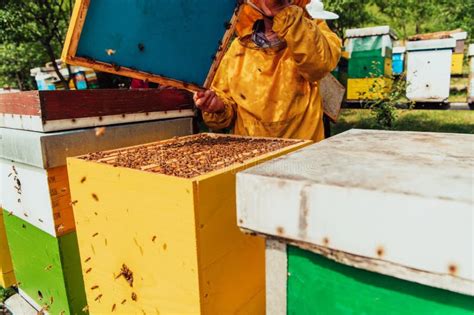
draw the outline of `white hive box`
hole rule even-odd
[[[474,221],[474,135],[352,130],[323,142],[237,174],[238,223],[242,229],[311,250],[344,264],[425,285],[474,296],[474,246],[473,241]]]
[[[421,102],[445,102],[449,97],[450,90],[451,68],[453,50],[456,46],[456,40],[452,38],[451,39],[429,40],[415,41],[407,43],[407,98],[412,101]]]

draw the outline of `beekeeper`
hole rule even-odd
[[[234,40],[221,63],[209,91],[195,93],[194,99],[197,106],[202,110],[205,123],[212,129],[217,130],[232,127],[235,134],[241,135],[318,140],[324,139],[323,114],[322,101],[317,82],[335,68],[341,55],[341,40],[329,28],[324,19],[338,18],[336,14],[324,10],[323,3],[313,0],[307,8],[309,0],[248,0],[242,9],[237,22],[238,39]]]

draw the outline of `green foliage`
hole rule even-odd
[[[11,288],[4,288],[0,286],[0,303],[2,303],[6,300],[11,296],[15,294],[15,291]]]
[[[48,61],[53,61],[59,57],[71,12],[73,1],[59,0],[0,0],[0,54],[2,65],[0,72],[0,81],[18,88],[27,89],[32,87],[30,78],[26,70],[33,67],[43,65]],[[67,83],[63,80],[63,84],[67,87]],[[59,77],[63,79],[59,73]]]
[[[48,57],[43,51],[41,45],[34,43],[19,44],[7,43],[9,44],[0,45],[0,87],[7,85],[16,88],[23,90],[35,89],[34,80],[30,75],[30,68],[34,65],[41,65],[48,61]]]
[[[325,4],[326,8],[331,11],[336,12],[340,17],[338,20],[328,21],[329,26],[342,38],[344,35],[344,31],[349,28],[355,28],[363,26],[368,23],[372,22],[372,18],[367,8],[367,2],[362,1],[358,0],[332,0],[330,1],[326,1]]]

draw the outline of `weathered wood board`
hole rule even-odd
[[[0,127],[19,129],[43,132],[59,131],[109,125],[193,116],[194,116],[192,95],[184,91],[173,89],[121,90],[114,90],[50,91],[35,91],[0,94]]]
[[[63,59],[70,64],[85,66],[98,70],[159,83],[165,85],[195,90],[201,87],[208,87],[213,77],[234,30],[237,0],[221,0],[218,5],[213,1],[197,1],[183,0],[167,1],[163,0],[147,1],[113,0],[77,0],[63,52]]]
[[[77,223],[78,240],[89,308],[92,313],[101,314],[110,312],[114,305],[118,313],[203,314],[263,314],[265,307],[265,272],[264,243],[261,239],[241,233],[237,226],[235,207],[235,175],[238,171],[305,146],[309,142],[299,142],[286,148],[192,178],[182,178],[104,164],[75,158],[68,159],[68,169],[73,199],[78,201],[74,205],[74,213]],[[121,274],[125,267],[133,272],[133,287]],[[100,286],[98,290],[89,289],[96,285]],[[102,299],[96,299],[102,293]],[[131,297],[136,296],[135,303]]]
[[[474,229],[473,184],[474,152],[474,136],[470,135],[352,130],[284,157],[237,174],[238,214],[239,225],[246,230],[272,236],[307,247],[315,246],[327,249],[323,254],[330,256],[342,263],[437,288],[474,296],[474,250],[472,233]],[[340,254],[331,254],[332,250]]]

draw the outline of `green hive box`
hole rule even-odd
[[[11,252],[13,265],[19,287],[25,298],[32,299],[35,306],[44,307],[49,314],[85,314],[82,310],[86,305],[86,301],[76,236],[75,232],[56,238],[17,217],[11,215],[5,210],[4,215],[6,230]]]
[[[349,78],[371,78],[384,76],[388,76],[392,75],[392,59],[387,57],[378,56],[354,57],[354,52],[352,58],[349,60],[348,73]]]
[[[336,315],[344,314],[387,315],[474,315],[474,301],[473,297],[426,286],[343,265],[319,255],[293,246],[287,246],[288,267],[287,314]],[[399,305],[403,305],[404,309],[402,313]]]

